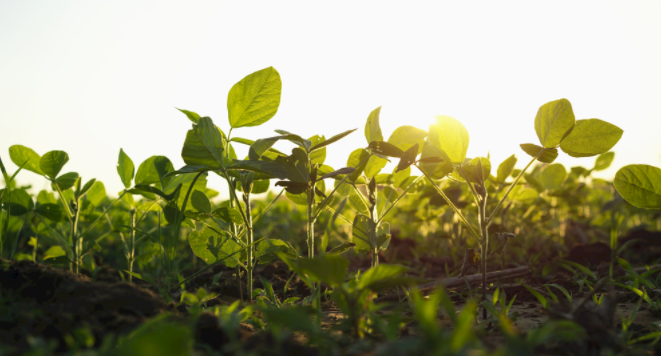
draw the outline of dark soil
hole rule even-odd
[[[160,296],[135,284],[96,282],[86,276],[27,261],[18,262],[1,260],[2,266],[0,273],[0,291],[2,295],[2,304],[0,308],[7,310],[6,317],[0,321],[0,343],[23,349],[28,348],[27,337],[31,334],[58,341],[57,352],[66,351],[67,347],[66,337],[79,328],[88,328],[93,334],[98,346],[105,336],[111,333],[125,333],[133,329],[145,320],[163,312],[173,310],[173,305],[166,304]]]

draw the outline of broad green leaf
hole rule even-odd
[[[563,140],[571,131],[575,124],[575,118],[571,104],[567,99],[560,99],[542,105],[539,109],[535,119],[535,130],[542,146],[545,148],[551,148],[560,144]]]
[[[227,239],[227,235],[219,235],[211,229],[205,228],[200,231],[195,230],[190,233],[188,237],[189,244],[195,255],[203,260],[208,264],[214,263],[217,259],[216,255],[209,250],[209,245],[216,246],[221,242]]]
[[[556,163],[547,166],[542,169],[539,177],[539,181],[546,190],[556,190],[562,187],[562,184],[565,180],[567,176],[567,172],[564,166],[560,163]]]
[[[164,178],[168,178],[182,174],[195,173],[203,172],[207,172],[215,169],[215,168],[204,165],[185,165],[185,166],[177,170],[167,173],[164,177]],[[166,186],[169,185],[169,179],[166,184]]]
[[[420,158],[421,162],[419,164],[420,169],[421,169],[433,178],[440,179],[444,177],[453,171],[453,167],[449,161],[435,162],[427,162],[430,158],[441,159],[442,161],[442,154],[436,147],[427,142],[424,143],[422,151]]]
[[[253,73],[245,77],[232,87],[228,95],[227,105],[229,116],[229,122],[232,128],[251,126],[258,126],[270,120],[277,112],[280,102],[282,85],[279,73],[273,67],[269,67]]]
[[[381,224],[377,229],[376,233],[377,235],[377,241],[376,246],[378,249],[378,251],[385,251],[389,245],[391,238],[390,230],[390,226],[387,222]]]
[[[81,190],[76,192],[79,197],[81,197],[83,196],[89,191],[96,181],[96,179],[92,179],[85,183],[85,184]]]
[[[43,173],[40,167],[40,160],[41,158],[36,152],[29,148],[21,145],[14,145],[9,148],[9,152],[10,158],[14,164],[25,169],[38,174],[43,175]]]
[[[516,186],[513,190],[511,195],[513,200],[525,203],[530,203],[539,197],[539,192],[534,189],[530,188],[520,188],[520,186]]]
[[[264,180],[257,180],[253,181],[252,189],[251,190],[251,194],[259,194],[267,192],[270,186],[270,180],[266,179]],[[241,192],[242,191],[241,186],[239,183],[237,186],[237,190]]]
[[[399,193],[393,188],[389,186],[385,186],[377,192],[377,207],[378,215],[381,216],[382,212],[387,208],[391,206],[395,200],[399,197]]]
[[[395,157],[399,158],[404,154],[404,150],[401,149],[390,143],[382,141],[373,141],[369,143],[368,148],[372,150],[376,153],[383,156],[391,157]]]
[[[411,168],[409,167],[405,169],[398,172],[393,171],[393,183],[395,187],[402,188],[409,178],[411,173]]]
[[[224,134],[213,124],[209,118],[205,117],[200,119],[200,124],[194,124],[192,130],[187,131],[186,139],[183,146],[181,155],[185,163],[192,166],[203,165],[215,168],[219,168],[222,161],[222,154],[224,138]]]
[[[403,151],[406,151],[417,143],[419,148],[417,154],[421,154],[425,140],[427,136],[427,132],[421,129],[411,126],[405,125],[399,127],[392,133],[387,142],[395,146]]]
[[[221,207],[221,208],[214,210],[211,215],[214,218],[219,219],[229,224],[230,223],[241,224],[243,223],[243,219],[241,214],[237,208],[227,207]]]
[[[408,169],[415,162],[417,155],[419,151],[419,146],[416,142],[416,144],[407,149],[401,157],[395,170],[395,173]]]
[[[397,265],[380,264],[380,265],[370,269],[361,276],[358,285],[358,289],[371,289],[372,286],[379,284],[384,281],[400,275],[409,270],[406,267]]]
[[[266,174],[277,178],[282,179],[288,178],[288,173],[285,167],[279,163],[270,161],[248,160],[233,160],[231,164],[227,166],[227,169],[243,170]]]
[[[351,207],[357,212],[367,215],[369,215],[369,208],[357,193],[352,189],[351,193],[349,195],[349,200],[348,200]]]
[[[288,191],[285,191],[285,196],[293,203],[297,205],[303,206],[307,206],[307,193],[305,192],[296,194]]]
[[[512,155],[502,162],[499,166],[497,172],[496,181],[499,183],[504,183],[511,174],[517,162],[517,159],[515,155]]]
[[[62,247],[58,245],[54,245],[44,252],[43,260],[47,260],[53,258],[61,257],[62,256],[66,256],[66,253]]]
[[[371,239],[375,239],[376,229],[375,223],[367,216],[362,214],[357,214],[353,221],[352,232],[352,242],[355,243],[354,250],[358,253],[367,253],[371,251],[375,242]]]
[[[117,166],[117,171],[120,178],[125,188],[131,187],[135,169],[133,161],[127,156],[121,147],[120,149]]]
[[[158,255],[163,252],[162,246],[158,243],[150,241],[144,241],[139,245],[138,250],[138,254],[137,261],[142,265],[150,262]]]
[[[78,173],[74,172],[68,172],[70,173],[66,173],[59,176],[55,179],[55,184],[62,190],[66,190],[74,186],[74,185],[79,178],[79,177]]]
[[[55,197],[54,193],[46,191],[47,190],[42,190],[38,193],[37,198],[37,202],[41,204],[57,204],[58,202],[56,198]]]
[[[322,147],[321,149],[317,149],[311,152],[310,153],[310,159],[312,164],[316,164],[323,165],[326,158],[326,148]],[[316,136],[311,137],[308,139],[311,143],[313,147],[326,140],[324,136],[314,135]]]
[[[135,185],[147,185],[156,183],[160,183],[166,186],[170,179],[165,178],[165,175],[175,170],[171,162],[166,156],[152,156],[140,164],[140,165],[135,176]]]
[[[24,215],[33,210],[34,206],[34,203],[29,193],[24,189],[13,189],[10,194],[4,194],[2,198],[3,208],[8,211],[8,207],[12,216],[20,216]]]
[[[628,165],[620,169],[616,174],[613,183],[616,189],[625,200],[636,207],[652,209],[661,209],[661,169],[648,165],[637,164],[635,165]]]
[[[588,119],[586,120],[578,120],[572,131],[561,143],[560,147],[564,152],[573,157],[589,157],[604,153],[610,150],[620,139],[624,131],[616,126],[604,121],[597,119]]]
[[[191,174],[183,174],[175,177],[171,179],[167,187],[163,192],[168,195],[174,193],[180,183],[181,185],[180,192],[177,201],[177,206],[181,208],[186,195],[197,173]],[[195,182],[193,189],[191,191],[191,195],[194,190],[205,191],[207,182],[207,174],[203,173]]]
[[[223,153],[225,146],[224,134],[221,133],[220,129],[216,127],[211,119],[207,117],[201,117],[197,125],[194,125],[195,132],[202,143],[208,152],[214,159],[219,166],[221,166],[223,161]]]
[[[201,117],[200,116],[200,115],[194,112],[182,109],[177,108],[177,110],[178,110],[186,115],[189,120],[196,124],[198,123]]]
[[[614,158],[615,154],[614,152],[607,152],[598,156],[596,160],[594,165],[593,170],[597,171],[601,171],[606,169],[609,168]]]
[[[338,177],[336,176],[349,174],[355,171],[355,167],[345,167],[337,170],[333,170],[332,167],[324,165],[325,166],[320,167],[318,171],[318,174],[324,174],[317,178],[317,181],[320,181],[324,179]]]
[[[370,179],[377,175],[386,165],[388,162],[386,159],[375,156],[369,157],[369,159],[365,167],[364,172],[365,176]]]
[[[363,172],[368,162],[367,158],[370,154],[366,149],[360,148],[353,151],[350,155],[347,161],[347,167],[353,167],[357,169],[353,173],[349,174],[347,181],[351,182],[355,182],[359,178]]]
[[[257,140],[253,142],[250,146],[249,155],[249,160],[257,160],[264,155],[270,156],[266,153],[270,151],[277,152],[272,147],[277,141],[282,140],[287,140],[305,148],[307,150],[313,143],[309,140],[304,140],[301,136],[289,133]]]
[[[447,116],[436,116],[436,122],[429,127],[429,142],[447,157],[441,156],[442,158],[447,159],[453,164],[460,164],[464,162],[469,143],[469,135],[464,125],[454,118]]]
[[[539,153],[539,152],[543,150],[542,154],[536,159],[539,161],[545,163],[551,163],[558,157],[558,152],[556,148],[543,148],[537,145],[533,144],[521,144],[520,146],[522,150],[532,157],[536,157]]]
[[[103,200],[106,196],[106,192],[104,184],[100,181],[96,181],[89,190],[86,195],[86,199],[90,201],[91,204],[98,207]]]
[[[193,207],[197,210],[206,213],[211,213],[211,204],[207,196],[202,192],[198,190],[194,190],[190,198],[190,201]]]
[[[40,159],[39,164],[40,168],[44,175],[45,175],[52,180],[56,179],[59,173],[63,167],[68,161],[69,157],[67,153],[63,151],[50,151],[43,155]]]
[[[477,182],[481,182],[487,179],[491,172],[491,163],[487,158],[483,157],[476,157],[468,162],[465,168],[466,173],[470,179]],[[479,169],[481,166],[481,170]]]
[[[338,255],[326,254],[311,258],[300,258],[298,261],[298,267],[301,272],[308,275],[313,281],[321,281],[335,288],[343,283],[347,276],[347,269],[349,264],[348,260]]]
[[[292,182],[308,184],[310,177],[310,173],[306,152],[299,148],[292,149],[292,155],[284,157],[282,156],[277,157],[276,162],[278,164],[285,170],[287,179]]]
[[[358,129],[352,129],[333,136],[326,140],[320,142],[309,149],[310,151],[314,151],[320,149],[337,141],[345,137],[351,133],[357,130]]]
[[[35,210],[35,213],[48,219],[54,222],[59,222],[62,216],[62,211],[59,204],[51,204],[49,203],[45,204],[41,204],[37,203]]]
[[[383,141],[383,137],[379,122],[380,113],[381,107],[378,107],[371,112],[367,119],[365,127],[365,136],[368,144],[374,141]]]
[[[278,252],[285,254],[288,258],[294,260],[298,258],[298,254],[292,246],[284,241],[277,239],[265,239],[257,244],[257,247],[255,251],[254,257],[258,259],[259,264],[264,264],[278,258]]]

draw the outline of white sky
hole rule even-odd
[[[617,154],[612,168],[598,175],[609,179],[620,166],[633,163],[661,164],[661,1],[560,1],[480,2],[402,1],[306,2],[281,1],[203,2],[123,1],[105,2],[0,0],[0,155],[11,172],[16,169],[8,157],[8,147],[18,143],[32,148],[40,154],[56,149],[68,151],[71,159],[63,171],[77,171],[84,179],[100,178],[111,194],[123,188],[115,169],[119,148],[123,148],[137,165],[152,155],[166,155],[178,168],[184,164],[179,154],[190,122],[173,107],[188,109],[210,117],[227,133],[226,97],[232,85],[251,72],[273,65],[280,72],[283,82],[282,102],[275,118],[260,127],[236,129],[232,135],[254,139],[273,135],[273,129],[284,129],[307,137],[319,133],[328,136],[356,127],[360,130],[328,148],[327,163],[340,169],[353,149],[367,146],[362,132],[368,113],[382,104],[381,123],[385,138],[399,125],[413,125],[426,130],[435,115],[450,115],[463,122],[470,134],[469,157],[491,155],[494,166],[515,152],[521,167],[529,159],[517,145],[538,142],[534,129],[534,117],[540,104],[565,97],[572,102],[577,119],[599,118],[624,128],[624,135],[614,150]],[[18,182],[42,189],[46,180],[30,172],[20,173]],[[562,153],[558,162],[591,167],[595,158],[572,159]],[[224,191],[216,177],[208,185]]]

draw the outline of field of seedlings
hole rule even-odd
[[[279,74],[272,66],[248,75],[232,87],[227,97],[228,121],[181,109],[181,119],[192,122],[188,132],[180,132],[183,167],[175,167],[167,156],[155,156],[137,163],[118,146],[117,174],[125,189],[117,194],[106,190],[103,182],[68,171],[69,153],[63,151],[37,152],[24,145],[13,145],[0,158],[21,168],[10,173],[0,161],[4,182],[0,195],[0,355],[496,355],[648,355],[661,353],[661,168],[645,165],[629,165],[620,169],[611,182],[592,175],[611,166],[619,141],[628,137],[619,127],[599,119],[577,119],[567,98],[541,103],[538,111],[520,119],[520,125],[536,131],[539,142],[524,143],[503,162],[492,162],[489,157],[466,157],[470,135],[459,119],[438,115],[426,130],[405,125],[384,133],[379,122],[381,107],[365,114],[364,126],[306,137],[280,129],[271,137],[234,137],[232,129],[253,127],[278,118],[282,84]],[[342,168],[324,164],[347,135],[365,135],[364,145],[353,150]],[[38,191],[20,182],[25,175],[40,175],[52,189]],[[558,156],[585,157],[585,166],[567,167],[554,162]],[[224,187],[208,186],[208,175],[218,175],[228,184]],[[237,157],[235,150],[240,144],[250,148],[248,157]],[[277,151],[273,145],[282,140],[291,148]]]

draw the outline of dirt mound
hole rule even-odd
[[[171,308],[161,297],[148,290],[133,284],[123,283],[109,283],[92,281],[85,275],[77,274],[28,261],[19,262],[0,260],[2,267],[0,271],[0,290],[2,296],[0,308],[3,312],[0,317],[0,343],[11,345],[19,349],[28,348],[27,335],[34,335],[56,340],[58,344],[57,351],[66,351],[74,333],[80,329],[88,329],[94,337],[95,346],[99,346],[105,336],[111,333],[121,334],[128,332],[145,320]]]

